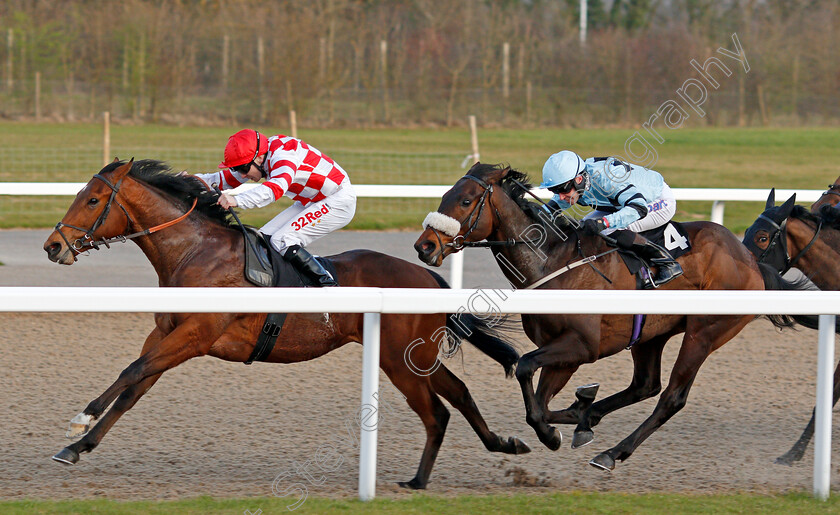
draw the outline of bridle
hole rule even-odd
[[[466,175],[461,179],[468,179],[473,181],[483,188],[483,192],[477,204],[467,216],[459,222],[461,226],[469,222],[469,227],[463,235],[459,234],[454,237],[452,242],[444,244],[437,229],[431,226],[427,227],[432,230],[436,237],[440,248],[447,247],[451,247],[454,252],[458,252],[467,247],[515,246],[514,245],[534,243],[537,240],[517,240],[513,239],[498,241],[488,241],[474,242],[466,241],[466,238],[476,229],[486,205],[488,202],[498,218],[502,218],[497,208],[492,205],[492,200],[488,201],[494,190],[494,186],[474,176]]]
[[[815,242],[820,234],[823,222],[821,218],[818,220],[814,235],[807,245],[791,260],[787,246],[786,228],[788,217],[779,224],[764,214],[760,214],[758,218],[771,225],[775,229],[770,238],[770,242],[767,247],[756,260],[761,264],[770,254],[771,250],[775,247],[777,243],[784,253],[784,267],[780,272],[783,276],[790,268],[794,267],[799,260],[811,247]]]
[[[829,184],[827,190],[822,193],[822,196],[829,195],[833,195],[840,196],[840,192],[836,191],[840,188],[840,184]]]
[[[106,220],[114,203],[121,209],[126,217],[126,227],[123,232],[127,232],[135,223],[126,209],[116,198],[124,177],[115,184],[113,184],[101,174],[94,174],[94,178],[102,181],[111,189],[111,193],[103,211],[88,230],[80,227],[60,222],[56,223],[55,230],[73,252],[74,261],[78,260],[76,256],[91,249],[99,250],[99,245],[103,245],[110,249],[110,243],[119,242],[124,243],[128,240],[141,236],[146,236],[182,221],[193,211],[197,204],[197,198],[195,198],[191,207],[185,214],[171,221],[141,231],[126,235],[125,234],[110,238],[105,238],[101,240],[94,240],[93,234]],[[84,236],[71,242],[62,231],[62,226],[83,232]]]

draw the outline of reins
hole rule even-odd
[[[114,184],[100,174],[95,174],[93,177],[105,183],[112,191],[105,208],[89,230],[61,222],[56,223],[55,229],[73,252],[74,262],[77,256],[91,249],[99,250],[100,244],[110,249],[110,243],[124,243],[131,239],[152,234],[158,231],[179,223],[192,213],[198,203],[195,197],[192,205],[186,213],[175,219],[135,233],[97,240],[93,240],[93,234],[105,221],[110,213],[112,203],[116,203],[126,216],[127,221],[126,228],[132,227],[135,223],[126,209],[116,198],[124,177]],[[77,239],[71,243],[61,230],[62,227],[68,227],[85,233],[84,237]]]
[[[481,247],[510,246],[535,243],[535,239],[525,240],[517,240],[513,239],[496,241],[469,242],[464,240],[476,227],[481,218],[484,207],[494,189],[493,185],[471,175],[466,175],[461,179],[468,179],[474,181],[484,189],[477,206],[460,223],[461,227],[466,223],[471,222],[467,231],[462,235],[456,235],[450,243],[444,244],[436,228],[429,226],[437,239],[439,247],[451,247],[456,252],[468,247]],[[584,256],[579,236],[577,242],[577,249],[581,259],[563,267],[525,288],[526,289],[533,289],[570,270],[582,265],[589,264],[595,272],[612,285],[612,281],[592,264],[597,259],[617,251],[618,249],[614,248],[599,254],[591,256]],[[511,177],[511,181],[525,192],[537,200],[540,204],[545,205],[543,201],[532,192],[522,183]],[[496,207],[492,205],[492,200],[488,200],[498,219],[502,219],[501,215]],[[611,237],[600,235],[608,242],[616,242]]]

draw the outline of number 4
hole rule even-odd
[[[663,234],[665,239],[664,243],[667,250],[672,250],[678,247],[682,249],[687,249],[688,247],[687,239],[679,233],[673,225],[669,223],[665,229]]]

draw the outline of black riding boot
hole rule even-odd
[[[683,274],[682,266],[677,262],[674,259],[667,250],[641,236],[636,233],[632,246],[633,251],[650,266],[658,267],[658,271],[652,278],[653,285],[647,285],[646,288],[656,288],[670,281]]]
[[[322,287],[331,286],[338,286],[337,282],[327,270],[306,250],[298,245],[293,245],[288,248],[283,256],[291,264],[308,278],[312,279],[317,285]]]

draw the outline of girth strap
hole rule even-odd
[[[263,327],[259,334],[257,342],[250,356],[244,364],[249,365],[256,361],[264,361],[271,353],[284,324],[287,314],[285,313],[269,313],[266,317]]]

